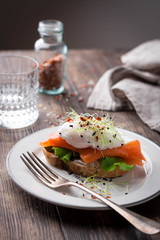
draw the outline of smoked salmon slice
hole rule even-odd
[[[43,142],[40,143],[40,146],[45,147],[52,146],[56,147],[60,147],[68,149],[73,151],[78,152],[78,149],[69,144],[63,139],[60,137],[58,132],[53,132],[49,137],[49,139],[47,141]]]
[[[91,148],[84,148],[80,149],[76,148],[69,144],[63,139],[60,137],[58,132],[55,132],[50,135],[48,140],[40,143],[40,146],[45,147],[52,146],[56,147],[60,147],[68,149],[79,153],[82,160],[87,164],[102,158],[105,157],[119,157],[123,159],[128,165],[137,165],[142,166],[143,164],[143,159],[145,162],[145,158],[142,153],[141,150],[140,142],[137,140],[129,142],[128,143],[116,148],[101,150],[99,150]]]
[[[142,166],[143,164],[142,160],[145,160],[145,158],[141,152],[140,142],[137,140],[135,140],[116,148],[102,150],[98,150],[90,148],[83,149],[79,149],[80,156],[83,161],[87,164],[103,157],[119,157],[123,159],[128,165],[137,165]]]

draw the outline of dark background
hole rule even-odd
[[[160,34],[160,0],[31,0],[2,0],[0,6],[0,21],[1,25],[0,30],[0,50],[19,49],[33,49],[34,43],[39,37],[37,30],[38,22],[45,19],[56,19],[61,20],[64,24],[64,39],[69,48],[92,48],[115,49],[126,49],[131,48],[145,41],[152,39],[159,38]]]

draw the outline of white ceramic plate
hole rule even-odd
[[[6,164],[8,173],[14,182],[25,191],[34,196],[45,201],[61,206],[80,209],[95,210],[110,209],[96,199],[91,199],[91,197],[75,187],[61,188],[54,190],[46,187],[33,176],[26,167],[20,158],[20,154],[25,153],[27,151],[34,152],[42,159],[46,162],[39,144],[40,141],[46,141],[52,132],[57,130],[57,127],[53,128],[49,128],[41,130],[27,136],[15,144],[8,155]],[[113,180],[108,187],[111,198],[111,200],[121,205],[128,206],[136,205],[147,201],[158,195],[160,192],[160,148],[155,144],[149,140],[135,133],[122,129],[117,129],[126,141],[138,139],[141,143],[142,151],[147,161],[146,162],[143,167],[136,167],[132,170],[123,176]],[[65,171],[51,167],[61,175],[66,178],[75,181],[80,181],[74,176]]]

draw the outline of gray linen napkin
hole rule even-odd
[[[160,132],[160,40],[153,40],[144,43],[135,48],[122,56],[121,59],[123,65],[117,66],[105,72],[99,80],[88,99],[87,106],[88,108],[92,108],[111,111],[133,110],[134,109],[142,120],[152,129],[156,130]]]

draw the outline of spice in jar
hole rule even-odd
[[[48,59],[50,60],[44,61],[45,62],[39,64],[39,81],[40,87],[41,87],[46,90],[50,90],[54,88],[56,89],[60,88],[60,87],[62,83],[64,71],[64,55],[60,54],[56,54],[55,57]]]

